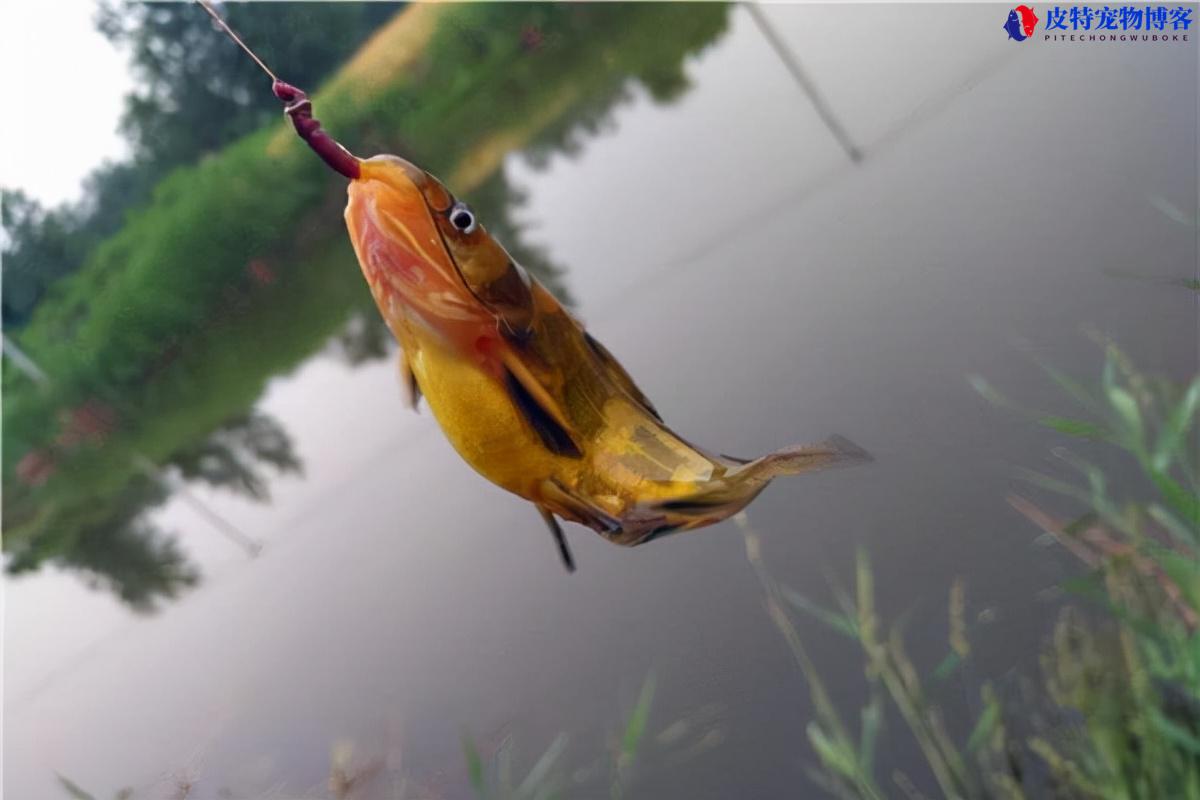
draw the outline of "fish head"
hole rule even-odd
[[[532,318],[531,279],[495,238],[490,235],[467,204],[457,199],[434,175],[395,155],[380,155],[361,161],[361,177],[351,183],[347,220],[369,283],[383,281],[407,295],[404,299],[412,305],[433,290],[441,296],[440,309],[456,308],[459,314],[473,312],[499,318],[511,328],[527,328]]]

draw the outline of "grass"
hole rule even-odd
[[[467,781],[478,800],[551,800],[578,796],[601,797],[605,792],[595,784],[605,783],[610,800],[626,797],[637,771],[636,766],[649,740],[649,724],[656,691],[656,677],[652,670],[645,678],[634,705],[628,710],[623,726],[610,739],[609,752],[587,764],[567,767],[569,736],[560,732],[527,769],[518,768],[515,737],[508,732],[485,758],[480,745],[468,734],[463,734],[462,745]],[[359,796],[385,797],[395,800],[434,800],[443,796],[441,790],[424,787],[399,770],[385,769],[385,759],[358,759],[351,742],[339,742],[331,747],[329,777],[319,796],[333,800],[346,800]],[[114,800],[135,800],[139,797],[163,796],[155,793],[166,790],[173,799],[186,800],[201,780],[201,775],[178,773],[141,790],[126,786],[113,795]],[[56,775],[61,792],[73,800],[100,800],[97,796],[62,774]],[[678,733],[692,722],[685,718],[669,725],[652,740],[660,745],[678,744],[684,737]],[[218,790],[218,796],[235,796],[229,786]],[[278,786],[265,796],[274,797],[283,789]],[[316,797],[311,792],[302,797]]]
[[[607,774],[608,796],[613,800],[625,797],[633,780],[639,753],[644,742],[656,688],[656,676],[651,671],[643,682],[637,701],[629,712],[624,726],[606,756],[570,774],[563,767],[563,757],[568,747],[568,735],[559,733],[519,782],[513,775],[513,739],[511,735],[505,737],[490,758],[485,761],[473,740],[465,734],[463,738],[463,751],[471,786],[479,800],[550,800],[578,795],[580,779],[599,774]]]
[[[1025,472],[1032,489],[1059,496],[1078,507],[1075,518],[1058,519],[1025,495],[1009,498],[1015,509],[1080,560],[1086,572],[1065,586],[1092,609],[1066,604],[1050,631],[1032,706],[1008,707],[990,682],[979,685],[980,710],[967,737],[951,734],[934,691],[938,681],[961,667],[971,656],[962,581],[950,587],[948,656],[930,675],[923,677],[906,652],[901,624],[883,618],[875,602],[873,571],[865,550],[858,553],[853,592],[833,586],[837,607],[828,609],[779,585],[765,567],[758,537],[740,515],[749,560],[763,587],[768,613],[788,644],[807,683],[814,711],[806,733],[816,761],[810,776],[829,795],[841,798],[925,797],[913,776],[895,770],[884,782],[875,761],[889,709],[902,720],[902,732],[916,743],[941,798],[1021,798],[1045,796],[1121,800],[1140,798],[1200,798],[1200,485],[1197,481],[1196,411],[1200,408],[1200,375],[1185,385],[1141,374],[1117,345],[1096,336],[1106,351],[1105,364],[1096,386],[1087,386],[1047,364],[1042,368],[1082,412],[1072,418],[1022,411],[1044,426],[1071,437],[1102,442],[1143,475],[1146,491],[1137,497],[1119,496],[1102,468],[1065,448],[1055,451],[1072,478]],[[867,684],[867,698],[853,726],[834,702],[793,621],[795,611],[812,616],[858,643]],[[970,378],[979,393],[1001,407],[1016,408],[982,379]]]
[[[1085,800],[1200,799],[1200,538],[1196,422],[1200,399],[1200,375],[1184,385],[1142,375],[1113,343],[1101,340],[1107,357],[1098,381],[1090,387],[1047,365],[1046,374],[1084,413],[1070,418],[1020,410],[1051,430],[1100,443],[1137,466],[1146,488],[1136,496],[1119,495],[1101,468],[1064,448],[1057,454],[1074,479],[1026,472],[1030,487],[1078,506],[1075,518],[1058,518],[1028,496],[1013,496],[1009,502],[1046,536],[1076,557],[1085,570],[1065,585],[1080,601],[1064,605],[1047,632],[1037,681],[1024,684],[1019,707],[991,681],[977,684],[978,712],[963,731],[949,725],[937,695],[948,677],[962,673],[974,654],[965,584],[955,580],[947,591],[947,656],[924,676],[906,650],[902,618],[886,618],[876,601],[874,571],[865,550],[857,554],[852,590],[833,584],[834,607],[826,607],[777,583],[765,564],[761,541],[742,514],[734,518],[743,531],[747,556],[763,590],[767,612],[787,644],[807,684],[813,711],[805,733],[814,759],[809,776],[828,795],[846,800],[920,799],[1013,800],[1047,796]],[[588,763],[569,767],[570,738],[561,732],[526,766],[520,765],[511,733],[490,749],[463,735],[465,777],[477,800],[547,800],[570,797],[626,798],[650,762],[670,753],[691,759],[720,742],[719,730],[701,713],[650,731],[657,680],[651,672],[620,727]],[[857,644],[867,688],[860,708],[839,708],[799,631],[796,614],[811,616]],[[381,777],[382,761],[356,766],[347,747],[335,748],[324,796],[340,800]],[[895,769],[884,776],[879,759],[899,735],[910,738],[923,758],[918,775]],[[424,789],[394,774],[389,798],[441,797],[437,790]],[[1017,408],[980,378],[971,379],[978,392],[1000,407]],[[79,800],[95,799],[77,784],[60,775],[62,791]],[[175,784],[176,797],[188,797],[193,779]],[[139,795],[123,789],[122,800]]]

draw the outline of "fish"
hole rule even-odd
[[[575,567],[559,519],[587,526],[614,544],[636,547],[669,534],[710,526],[742,510],[775,478],[871,461],[867,452],[840,435],[812,444],[787,447],[751,460],[708,452],[676,434],[616,357],[488,232],[473,210],[430,173],[395,154],[359,159],[333,140],[311,116],[311,104],[302,91],[276,80],[274,87],[301,137],[333,168],[350,179],[345,221],[354,252],[380,313],[400,345],[399,370],[412,407],[423,398],[449,442],[466,463],[486,479],[535,505],[556,542],[565,567]]]

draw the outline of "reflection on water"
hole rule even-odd
[[[302,469],[280,424],[254,409],[270,376],[285,373],[334,342],[334,351],[352,365],[388,356],[393,349],[387,328],[372,307],[345,241],[344,229],[326,176],[303,175],[327,197],[297,232],[295,219],[262,233],[242,271],[229,272],[242,260],[243,242],[217,241],[196,267],[172,258],[169,271],[189,270],[188,283],[164,288],[210,299],[210,307],[165,308],[153,318],[154,341],[124,318],[92,352],[90,364],[60,357],[50,336],[61,329],[64,313],[51,297],[17,339],[48,373],[39,382],[17,369],[6,371],[6,428],[13,434],[5,454],[5,541],[12,573],[32,571],[46,562],[79,570],[136,608],[146,609],[196,583],[198,576],[169,537],[145,517],[170,496],[170,476],[266,501],[268,478]],[[446,114],[428,131],[403,116],[382,119],[364,109],[342,112],[347,93],[332,89],[319,97],[323,116],[335,120],[344,140],[408,155],[451,177],[511,253],[563,299],[570,300],[560,273],[541,248],[528,244],[513,214],[521,199],[500,168],[506,151],[522,147],[535,162],[558,152],[575,152],[638,83],[664,103],[686,89],[682,59],[720,36],[728,9],[715,5],[685,15],[686,9],[618,7],[573,10],[539,7],[497,13],[480,7],[443,13],[421,8],[385,28],[359,59],[402,41],[422,25],[438,25],[423,69],[370,74],[376,95],[420,108],[439,106],[447,88],[439,73],[454,71],[463,110]],[[185,207],[161,196],[142,222],[143,227],[193,227],[229,200],[220,184]],[[151,280],[129,275],[127,285],[109,291],[98,305],[166,303]],[[277,179],[255,189],[259,215],[274,193],[293,195],[309,188]],[[152,248],[161,231],[130,231],[121,245]],[[97,272],[122,268],[99,260],[73,282],[93,281]],[[69,320],[71,330],[86,331],[103,308]],[[245,354],[246,343],[288,339],[288,345]],[[248,539],[205,509],[210,524],[238,539]],[[236,165],[233,153],[217,156]],[[506,107],[506,116],[485,111]],[[669,33],[648,37],[659,26]]]
[[[853,164],[748,14],[720,6],[416,6],[415,23],[386,28],[316,100],[325,124],[358,151],[408,154],[468,198],[500,239],[563,293],[679,431],[727,452],[758,452],[844,430],[876,455],[874,467],[771,487],[749,512],[772,576],[828,609],[828,568],[848,587],[856,545],[869,549],[880,616],[936,620],[903,631],[914,669],[930,674],[947,654],[946,594],[958,575],[981,622],[969,663],[934,691],[951,738],[966,740],[980,708],[977,681],[1031,673],[1070,560],[1030,549],[1035,530],[1005,503],[1016,465],[1041,466],[1064,443],[1102,464],[1114,491],[1141,488],[1138,472],[981,402],[963,378],[979,373],[1032,406],[1060,414],[1061,402],[1026,351],[1082,377],[1101,374],[1102,355],[1078,328],[1100,326],[1146,370],[1183,381],[1195,371],[1194,299],[1178,292],[1195,265],[1195,48],[1010,48],[992,8],[767,7],[763,10],[865,156]],[[330,793],[331,749],[339,787],[380,761],[378,776],[411,776],[410,796],[470,796],[464,730],[497,779],[507,740],[516,787],[564,732],[570,738],[552,773],[612,764],[649,671],[657,682],[629,793],[649,797],[808,796],[812,704],[732,524],[628,552],[569,528],[583,571],[563,576],[527,507],[469,473],[425,416],[403,411],[388,339],[344,240],[341,191],[279,125],[182,172],[93,257],[94,274],[14,337],[51,379],[42,387],[5,362],[5,528],[9,565],[30,570],[8,592],[6,788],[25,797],[55,796],[55,770],[100,797],[132,783],[141,795],[169,795],[179,770],[200,798],[222,790]],[[840,712],[854,716],[871,701],[856,643],[797,613],[791,618]],[[874,753],[880,776],[900,768],[927,797],[939,791],[918,744],[896,736]],[[73,559],[136,604],[139,595],[162,612],[140,619],[60,573]],[[161,481],[163,476],[263,550],[251,561]],[[1171,284],[1112,279],[1113,272],[1163,277]],[[607,773],[585,785],[608,791]]]

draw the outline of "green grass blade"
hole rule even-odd
[[[1015,472],[1019,478],[1027,482],[1053,492],[1067,496],[1088,504],[1091,502],[1091,495],[1084,491],[1074,484],[1055,478],[1033,470],[1025,469],[1019,469]]]
[[[955,672],[964,663],[964,658],[957,652],[951,651],[946,656],[937,666],[933,671],[932,676],[936,681],[943,681]]]
[[[1099,402],[1094,393],[1075,380],[1051,365],[1038,359],[1037,364],[1051,379],[1058,386],[1081,406],[1090,411],[1098,414],[1102,412]]]
[[[1001,717],[1001,710],[998,702],[989,702],[984,709],[972,730],[967,740],[966,749],[968,753],[973,753],[978,750],[997,728]]]
[[[1108,386],[1107,391],[1107,397],[1116,417],[1122,423],[1124,444],[1132,451],[1140,456],[1145,453],[1145,431],[1141,413],[1137,401],[1131,393],[1119,386]]]
[[[781,587],[781,593],[788,602],[797,609],[806,613],[824,623],[831,628],[853,639],[858,639],[858,630],[856,621],[851,617],[821,606],[787,587]]]
[[[622,753],[627,758],[631,758],[636,754],[638,746],[644,735],[649,717],[656,686],[656,679],[654,673],[650,672],[644,682],[640,692],[638,700],[627,724],[622,739]]]
[[[1111,433],[1103,426],[1092,422],[1067,418],[1051,416],[1046,416],[1037,420],[1040,424],[1064,434],[1077,438],[1101,440],[1108,440],[1112,438]]]
[[[55,774],[59,784],[68,795],[74,800],[95,800],[94,796],[84,790],[79,786],[68,778],[60,774],[56,773]]]
[[[1195,553],[1184,555],[1165,548],[1156,548],[1152,550],[1152,558],[1177,587],[1187,605],[1200,613],[1200,564]]]
[[[551,771],[555,763],[566,749],[568,738],[565,733],[560,733],[553,741],[535,764],[517,790],[516,795],[520,797],[530,796],[539,791],[546,784]]]
[[[484,768],[479,752],[469,734],[464,733],[462,737],[462,748],[467,765],[469,782],[478,796],[482,798],[486,796],[486,789],[484,781]]]
[[[870,703],[863,708],[861,715],[861,731],[858,757],[860,771],[866,776],[873,781],[876,747],[883,724],[883,693],[876,688],[872,691]]]
[[[1149,708],[1149,717],[1155,729],[1166,739],[1173,744],[1196,756],[1200,756],[1200,738],[1186,728],[1163,715],[1158,708]]]
[[[497,782],[502,792],[510,792],[512,785],[512,760],[513,738],[510,733],[504,737],[493,760],[496,765]]]
[[[986,400],[994,405],[1004,407],[1010,406],[1012,404],[992,386],[986,379],[979,375],[975,374],[967,375],[967,380],[971,387]]]
[[[1200,403],[1200,375],[1193,380],[1184,393],[1181,399],[1172,410],[1161,430],[1155,446],[1153,457],[1153,463],[1156,469],[1164,471],[1169,468],[1175,454],[1182,446],[1188,432],[1194,423]]]
[[[815,721],[808,724],[806,731],[810,744],[825,768],[847,779],[853,781],[858,774],[858,767],[857,760],[852,751],[834,738],[827,735]]]
[[[1158,504],[1152,504],[1147,509],[1147,514],[1177,540],[1183,544],[1195,546],[1200,545],[1200,533],[1195,525],[1188,526],[1169,510]]]
[[[1183,524],[1193,531],[1200,529],[1200,496],[1187,490],[1162,470],[1152,469],[1148,472],[1151,479],[1169,505],[1182,519]]]

